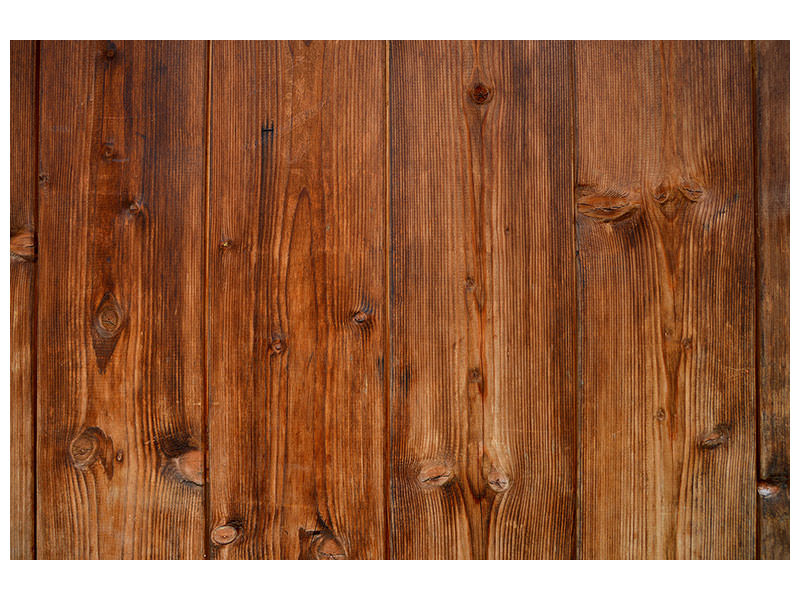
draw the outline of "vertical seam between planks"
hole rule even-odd
[[[208,362],[207,340],[208,328],[208,284],[209,258],[208,254],[210,229],[209,215],[210,211],[209,201],[210,191],[211,126],[212,88],[212,41],[208,40],[206,44],[206,82],[205,147],[204,200],[203,229],[203,296],[202,341],[203,363],[203,447],[204,459],[203,463],[204,475],[203,503],[204,507],[203,544],[203,559],[211,559],[210,531],[210,489],[209,466],[209,429]]]
[[[385,156],[384,175],[385,179],[384,228],[384,251],[385,255],[384,274],[385,285],[384,290],[385,297],[384,358],[384,403],[384,517],[385,521],[384,540],[384,559],[392,559],[391,533],[392,529],[391,460],[392,441],[391,384],[392,365],[391,355],[391,182],[390,79],[391,41],[385,40],[384,90],[385,94]]]
[[[33,265],[33,294],[33,303],[31,315],[32,325],[31,338],[32,353],[31,362],[32,396],[30,400],[34,404],[32,413],[33,421],[33,454],[32,458],[33,472],[32,506],[33,524],[32,559],[37,560],[38,526],[38,409],[39,405],[38,396],[38,298],[39,288],[38,284],[39,272],[38,260],[40,255],[39,242],[39,220],[40,187],[38,183],[38,177],[40,156],[40,57],[41,41],[36,40],[35,45],[34,90],[34,128],[35,160],[34,171],[31,175],[34,185],[33,227],[37,262]]]
[[[759,194],[760,190],[759,181],[759,138],[760,134],[758,80],[757,76],[758,62],[754,40],[750,40],[749,45],[751,64],[751,103],[752,115],[751,120],[752,148],[753,234],[754,284],[755,296],[753,305],[754,317],[753,323],[754,331],[754,341],[753,348],[754,356],[755,390],[755,479],[756,488],[761,474],[761,363],[760,359],[761,341],[761,321],[760,299],[761,295],[759,239]],[[755,559],[762,559],[761,546],[761,499],[756,492],[755,529]]]
[[[577,185],[577,112],[576,41],[571,42],[571,88],[572,104],[571,117],[572,175],[571,179],[572,189],[570,193],[573,227],[573,265],[575,290],[573,355],[574,399],[576,434],[576,442],[574,463],[573,502],[573,540],[572,559],[580,558],[581,511],[580,492],[582,436],[582,367],[581,354],[582,350],[581,339],[582,334],[581,317],[581,302],[582,298],[580,280],[580,260],[578,242],[576,204],[575,192]]]

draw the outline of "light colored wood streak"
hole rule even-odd
[[[755,550],[754,412],[755,408],[753,293],[754,279],[751,119],[741,100],[750,98],[749,52],[745,43],[576,43],[577,175],[579,189],[589,188],[613,195],[641,195],[641,208],[612,223],[580,211],[577,217],[581,275],[582,401],[584,440],[581,465],[581,558],[752,558]]]

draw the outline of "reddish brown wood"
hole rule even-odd
[[[748,43],[708,42],[577,42],[576,47],[576,192],[581,301],[581,526],[579,555],[583,558],[751,558],[755,557],[755,397],[753,187],[750,54]]]
[[[759,339],[757,349],[759,356],[760,462],[759,467],[760,559],[789,559],[789,263],[789,41],[761,41],[753,44],[757,97],[756,101],[757,197],[757,251]]]
[[[41,42],[41,126],[39,182],[40,200],[38,326],[38,556],[42,558],[201,558],[203,554],[203,439],[202,274],[205,84],[205,51],[202,42]]]
[[[11,195],[10,303],[11,315],[10,440],[11,444],[10,555],[11,559],[30,559],[35,558],[35,308],[36,268],[36,211],[37,71],[38,45],[32,41],[10,41],[11,57],[10,109],[12,115],[10,137],[11,159],[10,165]]]
[[[574,480],[576,453],[575,370],[576,323],[574,248],[571,195],[571,46],[563,43],[392,42],[390,81],[392,199],[392,533],[394,558],[569,558],[574,550]]]
[[[385,82],[384,43],[375,42],[227,42],[213,44],[212,80],[212,148],[208,256],[208,340],[211,538],[214,557],[224,558],[382,558],[385,546],[384,464],[385,196]]]

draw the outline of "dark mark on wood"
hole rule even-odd
[[[101,373],[104,373],[108,363],[115,349],[121,334],[127,322],[127,315],[115,297],[111,292],[106,292],[94,312],[91,330],[97,365]]]
[[[730,434],[730,427],[726,424],[719,424],[714,427],[712,431],[703,436],[699,443],[700,448],[704,450],[713,450],[724,444],[728,441]]]

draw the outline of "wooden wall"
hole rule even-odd
[[[788,251],[789,43],[779,42],[11,42],[11,558],[442,558],[789,558]]]

